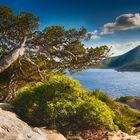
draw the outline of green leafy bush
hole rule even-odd
[[[128,120],[130,119],[125,116],[119,115],[117,116],[116,116],[114,120],[115,124],[119,127],[120,131],[121,129],[122,131],[130,134],[132,129],[132,128],[130,124],[130,121],[132,120]]]
[[[136,97],[131,96],[121,97],[114,101],[115,100],[113,100],[106,94],[97,89],[98,90],[93,91],[92,94],[94,96],[98,99],[105,103],[114,113],[115,115],[114,123],[119,127],[119,129],[127,133],[131,133],[131,130],[133,126],[139,123],[140,123],[140,113],[134,110],[133,110],[129,107],[124,104],[117,102],[119,101],[125,103],[127,100],[135,98]]]
[[[94,126],[94,128],[98,128],[102,129],[103,127],[109,129],[113,130],[117,130],[117,126],[115,126],[113,120],[115,116],[113,112],[106,104],[99,100],[93,97],[88,98],[82,105],[81,104],[79,111],[80,109],[80,113],[79,113],[81,117],[85,121],[89,124],[91,125],[89,126]]]
[[[111,110],[106,104],[99,100],[89,94],[89,91],[86,90],[82,88],[81,87],[79,82],[69,77],[65,76],[55,75],[51,75],[48,79],[48,81],[44,83],[38,83],[33,87],[29,86],[23,89],[21,89],[15,98],[12,103],[15,107],[16,110],[21,117],[29,123],[33,125],[39,125],[41,126],[46,125],[52,127],[50,126],[55,126],[58,128],[64,128],[69,125],[75,124],[80,127],[83,125],[89,127],[104,128],[112,130],[116,129],[116,127],[113,122],[114,117],[115,117],[113,112]]]
[[[132,99],[136,97],[130,96],[122,96],[124,97],[117,98],[116,101],[119,102],[123,103],[127,103],[127,101]]]
[[[92,94],[94,96],[98,99],[107,104],[111,109],[114,108],[115,104],[115,103],[109,96],[98,89],[97,89],[93,91]]]

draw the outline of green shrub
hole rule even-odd
[[[126,118],[128,117],[121,115],[117,115],[119,116],[116,116],[114,120],[115,124],[119,127],[120,131],[121,129],[122,131],[127,133],[130,134],[132,129],[131,125],[129,124],[130,122],[129,118]]]
[[[90,95],[88,91],[82,88],[81,87],[79,82],[69,77],[65,76],[55,75],[51,75],[46,83],[37,83],[35,87],[28,87],[20,90],[15,98],[12,103],[15,107],[16,110],[21,117],[29,123],[33,125],[38,125],[42,126],[45,125],[50,126],[50,127],[55,125],[58,128],[64,128],[68,125],[74,124],[75,123],[80,126],[82,125],[80,124],[85,124],[89,127],[93,127],[110,129],[112,130],[116,129],[116,127],[113,122],[114,117],[114,113],[111,110],[106,104],[101,101]]]
[[[139,112],[134,110],[127,106],[123,105],[121,105],[121,107],[119,109],[120,113],[124,115],[125,117],[129,119],[129,123],[128,123],[131,127],[138,123],[140,123],[140,113]]]
[[[131,130],[134,125],[140,123],[140,113],[135,111],[136,110],[133,110],[129,107],[121,103],[115,101],[119,101],[124,103],[133,98],[136,98],[132,96],[121,97],[118,99],[114,101],[115,100],[113,100],[106,94],[97,89],[98,90],[93,91],[92,94],[94,96],[98,99],[105,103],[114,113],[115,115],[114,123],[119,127],[119,129],[127,133],[131,133]]]
[[[102,129],[103,127],[111,130],[116,130],[119,128],[115,125],[114,124],[113,120],[115,116],[113,112],[106,104],[99,100],[93,97],[88,98],[82,105],[81,104],[79,111],[80,111],[79,115],[80,113],[81,118],[89,124],[91,125],[89,126],[94,126],[94,128],[98,128]]]
[[[96,89],[96,90],[92,92],[93,97],[94,96],[98,99],[107,104],[111,109],[114,108],[115,104],[115,103],[109,96],[98,89]]]
[[[117,98],[116,101],[119,102],[123,103],[127,103],[127,101],[132,99],[136,97],[130,96],[122,96],[124,97]]]

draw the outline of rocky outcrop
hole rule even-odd
[[[139,97],[132,99],[131,99],[127,101],[127,105],[129,105],[131,107],[140,111],[140,97],[138,98]]]
[[[68,140],[140,140],[140,129],[136,128],[132,128],[134,129],[133,135],[130,135],[119,130],[120,131],[114,132],[116,131],[112,132],[105,131],[92,129],[88,130],[85,130],[80,133],[80,137],[77,133],[76,137],[75,135],[68,135]]]
[[[138,111],[140,111],[140,97],[138,96],[123,96],[121,97],[116,99],[116,101],[127,105],[132,108]]]
[[[14,111],[14,107],[11,105],[7,103],[0,103],[0,108],[3,110],[13,112]]]
[[[140,135],[128,135],[128,134],[121,131],[117,131],[119,132],[110,132],[106,133],[106,136],[102,139],[105,140],[140,140]]]
[[[4,103],[0,103],[0,140],[66,140],[66,138],[61,134],[56,131],[51,131],[44,128],[36,128],[38,127],[33,128],[31,127],[27,124],[18,118],[16,114],[14,113],[13,112],[13,106],[9,105],[11,104]]]
[[[29,126],[24,122],[18,118],[17,118],[16,114],[13,113],[8,111],[5,111],[0,108],[0,140],[48,140],[47,137],[42,135],[38,133],[33,131],[31,127]]]

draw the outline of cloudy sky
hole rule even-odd
[[[17,12],[24,11],[32,12],[41,19],[40,29],[42,29],[46,26],[53,25],[61,25],[66,28],[70,28],[74,27],[78,29],[82,26],[86,27],[91,35],[92,33],[92,40],[84,44],[87,46],[94,46],[107,45],[112,46],[114,54],[117,55],[121,54],[139,45],[140,45],[140,0],[0,0],[0,5],[6,5],[13,8],[16,14]]]

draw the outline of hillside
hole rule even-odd
[[[107,68],[114,68],[118,70],[119,71],[140,71],[140,46],[137,46],[137,47],[124,54],[119,56],[113,57],[107,65]]]

